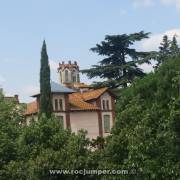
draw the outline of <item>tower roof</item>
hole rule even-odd
[[[51,92],[56,93],[56,92],[59,93],[71,93],[76,92],[74,90],[66,87],[62,85],[52,81],[51,84]]]
[[[53,81],[51,81],[51,93],[64,93],[69,94],[75,92],[74,90],[66,87]],[[40,95],[40,92],[37,92],[37,93],[32,96],[32,97],[36,97],[36,96]]]

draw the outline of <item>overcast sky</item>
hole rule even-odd
[[[58,76],[56,71],[57,65],[60,61],[76,60],[81,69],[87,68],[101,60],[101,57],[89,51],[91,47],[103,40],[105,35],[110,34],[117,34],[138,32],[142,30],[153,33],[149,39],[140,43],[137,47],[143,50],[156,50],[162,38],[163,34],[167,34],[171,37],[175,34],[180,35],[180,0],[50,0],[17,0],[13,1],[8,0],[4,1],[0,0],[0,86],[4,88],[5,93],[9,95],[19,94],[21,101],[28,102],[34,100],[28,97],[38,90],[40,61],[40,53],[43,40],[46,39],[48,53],[51,66],[51,79],[58,82]],[[150,71],[151,67],[144,65],[145,71]],[[88,83],[89,81],[84,75],[81,80]]]

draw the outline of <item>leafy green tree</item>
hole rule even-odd
[[[50,69],[48,57],[47,53],[45,40],[44,39],[41,54],[41,60],[40,77],[40,114],[44,114],[48,117],[50,117],[52,112],[51,92],[50,77]]]
[[[73,174],[69,175],[61,174],[56,174],[50,173],[50,170],[56,170],[60,169],[69,170],[92,169],[96,169],[98,165],[98,153],[92,153],[89,147],[91,146],[89,139],[86,138],[86,132],[81,131],[76,135],[75,133],[71,133],[70,130],[64,130],[60,121],[53,116],[52,115],[50,119],[43,115],[39,117],[38,121],[32,121],[30,125],[26,126],[19,122],[24,122],[22,119],[22,115],[15,109],[16,105],[12,103],[8,103],[4,101],[4,97],[0,92],[0,179],[3,180],[11,179],[34,180],[45,179],[43,180],[56,179],[92,179],[95,177],[92,175],[86,176],[79,174]]]
[[[108,139],[102,155],[104,158],[100,161],[99,165],[101,168],[116,169],[129,169],[131,174],[131,169],[133,168],[137,169],[137,179],[141,178],[144,179],[176,179],[180,178],[180,161],[179,157],[180,149],[180,112],[179,89],[180,57],[174,59],[170,59],[163,63],[163,64],[155,73],[151,73],[141,80],[137,80],[128,88],[121,92],[120,97],[117,103],[117,109],[116,122],[111,135]],[[122,175],[120,179],[123,179]]]
[[[12,151],[16,154],[15,159],[8,151],[3,155],[9,154],[10,161],[5,165],[3,171],[0,171],[4,180],[7,179],[37,180],[42,179],[46,180],[55,179],[67,179],[71,180],[76,179],[92,179],[92,175],[86,176],[79,174],[69,174],[71,175],[63,174],[53,173],[49,170],[69,170],[92,169],[96,168],[98,163],[97,156],[94,156],[89,148],[90,146],[90,141],[86,137],[86,132],[81,131],[76,135],[68,130],[64,130],[60,121],[54,117],[51,117],[51,119],[42,116],[37,122],[33,122],[28,126],[23,127],[23,129],[15,144],[16,144],[16,151],[11,147],[13,142],[8,143]],[[4,156],[4,158],[8,158],[8,156]],[[6,140],[0,140],[1,141],[8,141],[4,138]]]
[[[95,48],[91,48],[92,51],[98,53],[98,55],[105,56],[105,58],[99,62],[99,65],[93,65],[92,68],[88,69],[82,70],[82,73],[86,73],[89,78],[99,77],[103,79],[105,81],[101,82],[94,83],[98,86],[107,86],[112,88],[121,87],[119,86],[126,87],[128,83],[132,83],[135,77],[142,77],[146,74],[136,65],[139,63],[147,62],[151,59],[154,54],[153,53],[136,51],[133,46],[135,42],[141,41],[143,39],[148,38],[149,33],[145,33],[142,31],[140,32],[131,34],[127,35],[128,34],[116,35],[108,35],[104,38],[106,39],[99,44],[97,44]]]
[[[17,154],[18,148],[17,144],[17,140],[22,131],[22,127],[20,123],[21,122],[23,122],[23,117],[18,108],[17,107],[16,103],[4,101],[4,96],[1,92],[0,95],[0,179],[7,179],[5,175],[6,171],[6,168],[8,165],[12,160],[16,160],[18,156]]]

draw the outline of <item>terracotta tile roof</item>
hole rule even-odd
[[[105,92],[108,88],[99,88],[101,89],[92,90],[87,92],[81,93],[80,92],[76,93],[69,94],[69,98],[70,104],[74,106],[74,109],[72,107],[71,110],[98,110],[99,110],[99,106],[98,108],[97,106],[87,102],[86,101],[94,99],[96,99]],[[28,104],[27,105],[27,109],[25,113],[25,115],[28,115],[39,112],[38,111],[37,102],[35,101]]]
[[[102,88],[94,90],[89,91],[82,93],[82,98],[86,101],[93,99],[96,99],[101,95],[107,90],[109,89],[107,87],[103,87],[105,88]]]
[[[84,83],[75,83],[72,85],[76,88],[90,88],[91,86]]]
[[[97,110],[100,109],[96,106],[92,104],[85,102],[81,97],[79,93],[74,93],[70,95],[69,94],[69,98],[70,104],[76,107],[80,110]]]
[[[104,88],[102,88],[94,90],[88,91],[89,92],[79,93],[80,92],[71,94],[69,96],[70,103],[78,108],[80,108],[82,110],[97,110],[100,108],[96,106],[87,102],[86,101],[94,99],[96,99],[105,92],[108,88],[106,87]]]
[[[27,104],[27,108],[24,114],[25,115],[33,114],[38,112],[37,102],[35,101]]]

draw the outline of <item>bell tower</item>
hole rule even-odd
[[[75,63],[71,63],[71,61],[68,61],[67,65],[63,60],[62,63],[59,63],[58,72],[59,74],[60,84],[62,84],[69,87],[73,87],[75,83],[80,83],[79,70],[79,66],[78,66],[76,61],[73,62]]]

